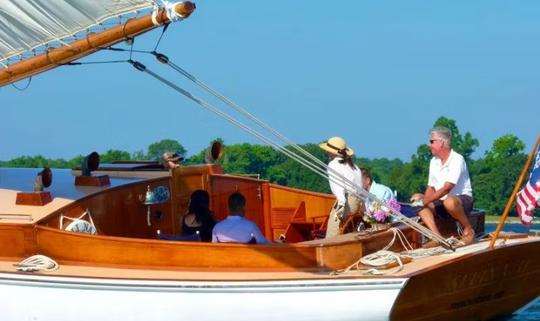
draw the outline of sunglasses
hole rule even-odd
[[[428,141],[430,142],[428,143],[432,144],[436,141],[439,141],[439,139],[432,139]]]

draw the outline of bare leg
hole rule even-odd
[[[440,231],[439,231],[435,222],[434,213],[434,208],[432,204],[429,205],[429,206],[422,209],[418,212],[418,216],[420,216],[425,225],[432,231],[436,234],[440,236],[441,236]]]
[[[465,244],[469,244],[473,242],[474,238],[474,231],[464,211],[461,201],[458,197],[454,196],[449,196],[442,202],[447,212],[462,225],[464,229],[463,234],[461,239]]]

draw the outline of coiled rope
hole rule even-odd
[[[349,272],[354,269],[359,270],[366,270],[365,274],[374,275],[394,274],[404,269],[404,260],[411,260],[431,256],[439,255],[449,251],[441,246],[423,249],[425,248],[414,249],[402,231],[397,228],[393,227],[388,230],[393,231],[393,236],[389,243],[381,250],[371,254],[362,257],[345,269],[332,272],[331,275],[336,275]],[[450,238],[445,240],[446,242],[454,247],[462,246],[466,244],[451,236]],[[397,239],[405,250],[399,253],[394,252],[389,250],[396,242]],[[399,265],[395,269],[387,271],[380,271],[380,268],[389,266],[393,264]]]
[[[42,255],[34,255],[24,260],[19,263],[14,265],[18,271],[27,272],[34,272],[38,271],[51,272],[57,270],[59,267],[58,263],[52,259],[46,256]]]

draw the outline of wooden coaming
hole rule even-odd
[[[36,252],[34,230],[32,225],[24,224],[0,224],[0,257],[23,257],[31,255]]]
[[[171,215],[170,202],[150,206],[152,212],[151,221],[152,225],[148,226],[146,222],[146,215],[147,207],[141,198],[144,197],[148,186],[152,188],[159,186],[164,186],[169,187],[169,177],[162,177],[115,187],[92,194],[69,204],[53,212],[45,218],[40,221],[38,224],[55,228],[59,228],[59,219],[61,214],[72,218],[79,217],[82,213],[88,209],[99,232],[106,235],[145,238],[155,238],[157,229],[164,227],[164,230],[175,223]]]
[[[222,168],[217,165],[198,165],[200,166],[181,167],[174,170],[171,175],[128,184],[103,190],[80,199],[66,206],[49,213],[46,218],[40,220],[39,225],[59,228],[59,216],[78,217],[88,208],[99,232],[105,235],[153,239],[158,229],[165,233],[180,234],[182,217],[186,213],[191,193],[198,189],[208,190],[210,197],[210,206],[217,220],[225,219],[228,214],[227,200],[231,193],[240,192],[246,196],[246,217],[256,223],[268,239],[275,239],[287,229],[293,214],[302,203],[305,205],[305,222],[311,222],[311,217],[327,214],[334,200],[333,196],[274,185],[262,180],[246,177],[222,174]],[[146,215],[148,208],[142,201],[148,187],[153,188],[161,185],[170,188],[171,198],[167,203],[151,205],[151,226],[146,225]]]
[[[36,230],[36,251],[60,261],[77,262],[84,264],[110,265],[140,267],[163,267],[175,269],[200,268],[274,270],[320,269],[331,270],[342,269],[357,261],[362,256],[376,251],[387,245],[394,235],[390,230],[373,235],[359,237],[353,234],[343,235],[331,240],[318,240],[293,244],[248,245],[244,244],[216,244],[200,242],[185,242],[154,240],[105,236],[97,236],[68,232],[52,228],[38,226]],[[405,234],[410,237],[412,232],[409,228],[402,227]],[[404,250],[396,243],[391,249],[398,251]]]

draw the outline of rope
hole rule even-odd
[[[330,168],[320,160],[281,134],[243,109],[238,105],[215,91],[205,84],[199,81],[193,76],[184,70],[170,62],[168,58],[162,54],[154,53],[160,62],[167,64],[221,100],[228,105],[232,107],[243,115],[271,133],[282,141],[288,144],[306,157],[306,158],[294,153],[276,142],[246,125],[200,98],[199,98],[168,80],[151,71],[145,66],[139,62],[131,60],[129,62],[137,69],[148,74],[205,108],[230,122],[234,125],[242,129],[311,170],[315,173],[330,181],[340,185],[360,199],[365,200],[378,201],[382,203],[376,196],[368,192],[360,186],[355,186],[353,182],[343,176]],[[443,238],[435,234],[430,230],[389,207],[390,215],[425,236],[440,243],[447,248],[451,248],[451,245],[447,244]]]
[[[19,91],[24,91],[29,88],[30,85],[32,80],[32,77],[29,77],[27,82],[25,86],[23,87],[19,87],[14,83],[11,84],[13,88],[17,89]]]
[[[402,252],[402,254],[415,258],[419,258],[438,255],[441,254],[446,253],[448,250],[441,246],[430,248],[420,248],[412,250],[407,250]],[[446,242],[454,247],[460,247],[466,244],[454,237],[449,237],[451,238],[446,239]]]
[[[352,182],[329,167],[327,165],[300,146],[268,125],[228,98],[222,95],[184,69],[170,61],[165,55],[155,52],[153,53],[160,62],[168,65],[176,71],[202,88],[238,112],[245,117],[269,132],[294,149],[308,158],[300,161],[295,157],[291,157],[288,153],[287,155],[321,176],[344,187],[357,197],[364,200],[377,201],[384,204],[381,200],[361,187],[355,186]],[[390,208],[390,215],[425,236],[442,244],[448,248],[452,247],[444,242],[445,240],[427,228],[410,219],[401,213]],[[310,164],[306,166],[305,162]]]
[[[400,241],[402,247],[409,251],[413,250],[412,246],[408,241],[402,231],[394,227],[389,229],[389,230],[393,232],[393,236],[389,243],[380,250],[374,253],[362,257],[345,269],[332,272],[332,275],[335,275],[348,272],[353,269],[361,270],[366,268],[361,267],[360,264],[372,267],[381,267],[396,262],[398,263],[398,269],[391,272],[394,273],[398,272],[402,270],[404,265],[401,258],[408,255],[399,254],[389,250],[394,244],[396,240]],[[365,273],[379,275],[386,273],[384,273],[372,268]]]
[[[57,270],[59,267],[58,263],[46,256],[42,255],[34,255],[14,265],[18,271],[27,272],[34,272],[38,271],[51,272]]]
[[[362,270],[367,270],[363,273],[370,275],[378,275],[393,274],[403,270],[404,267],[403,258],[407,257],[413,260],[419,258],[438,255],[448,252],[449,251],[441,246],[424,249],[425,248],[414,249],[402,231],[394,227],[390,229],[393,233],[393,237],[387,245],[383,249],[371,254],[364,256],[343,270],[336,271],[331,273],[332,275],[336,275],[348,272],[353,269]],[[394,245],[397,239],[405,250],[399,253],[388,250]],[[453,237],[451,237],[445,241],[455,247],[465,245],[464,243]],[[398,265],[396,269],[383,272],[377,269],[396,262]]]
[[[365,256],[360,259],[360,263],[361,263],[367,266],[378,267],[383,267],[389,264],[396,262],[399,264],[399,271],[402,270],[404,265],[401,257],[399,254],[392,251],[380,250],[376,252]]]

